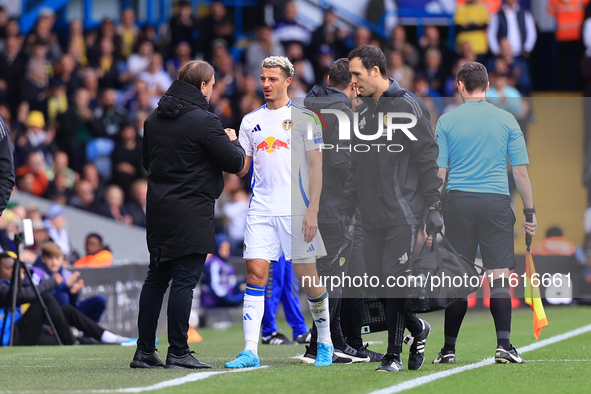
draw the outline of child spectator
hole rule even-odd
[[[103,239],[98,233],[89,233],[86,238],[85,247],[86,255],[75,262],[73,266],[80,267],[87,267],[98,268],[107,267],[111,265],[114,256],[107,246],[103,244]]]
[[[94,321],[98,322],[106,307],[106,298],[100,294],[86,299],[82,301],[78,301],[79,295],[84,286],[84,279],[79,279],[80,271],[73,272],[64,268],[64,255],[58,245],[53,242],[46,242],[41,249],[41,255],[33,265],[46,273],[40,278],[42,281],[56,274],[61,275],[63,279],[62,283],[50,292],[60,305],[69,304],[76,307],[82,313]]]

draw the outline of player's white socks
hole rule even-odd
[[[129,338],[123,337],[106,330],[102,333],[100,340],[102,343],[111,344],[116,344],[120,343]]]
[[[317,328],[318,334],[318,342],[320,342],[328,345],[332,345],[332,342],[330,332],[330,320],[328,304],[328,295],[326,290],[324,290],[323,294],[316,298],[312,299],[308,297],[307,299],[313,319]]]
[[[247,284],[243,304],[243,326],[245,341],[245,350],[250,350],[257,356],[259,336],[261,328],[262,319],[264,314],[264,296],[265,286],[256,286]]]

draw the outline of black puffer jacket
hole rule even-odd
[[[323,150],[323,159],[322,170],[323,182],[320,200],[318,219],[319,223],[338,223],[339,216],[337,207],[344,194],[344,189],[351,157],[351,153],[347,149],[350,144],[350,140],[339,140],[339,123],[335,114],[321,114],[322,109],[340,110],[348,116],[351,125],[353,121],[353,113],[351,109],[351,101],[344,92],[334,88],[315,85],[307,95],[304,101],[304,105],[320,114],[327,124],[323,126],[323,139],[325,144],[330,145],[330,149]]]
[[[146,215],[147,239],[151,260],[161,262],[196,253],[209,253],[215,251],[214,216],[214,202],[220,195],[224,186],[222,171],[236,173],[243,169],[245,152],[237,140],[231,142],[216,115],[208,111],[208,103],[199,89],[185,82],[175,81],[160,101],[158,107],[145,120],[143,147],[143,164],[148,173],[148,187]]]
[[[10,140],[10,132],[3,119],[0,116],[0,213],[1,215],[8,203],[15,183],[15,172],[12,147]]]

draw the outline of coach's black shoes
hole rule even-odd
[[[300,359],[301,363],[309,364],[313,364],[316,362],[317,352],[315,347],[306,345],[306,351],[304,355]],[[333,364],[353,364],[353,360],[350,358],[337,356],[336,351],[333,355]]]
[[[399,354],[390,354],[390,353],[383,356],[381,364],[376,369],[376,371],[389,372],[396,372],[404,370],[402,364]]]
[[[432,361],[432,364],[455,364],[456,362],[456,357],[454,351],[444,351],[444,349],[441,349],[441,350],[438,354],[437,358]]]
[[[137,349],[134,355],[133,360],[130,364],[130,368],[162,368],[166,365],[158,357],[155,352],[143,352]]]
[[[498,346],[495,355],[495,363],[527,363],[527,361],[523,360],[520,356],[517,351],[511,343],[509,350],[504,349],[502,346]]]
[[[369,344],[367,344],[358,349],[358,352],[366,353],[369,357],[369,362],[381,362],[383,358],[384,354],[376,352],[373,351],[368,349]]]
[[[339,349],[335,349],[335,354],[343,358],[349,358],[355,363],[365,362],[369,362],[370,358],[367,352],[362,350],[357,350],[346,344],[345,349],[341,350]]]
[[[196,352],[188,350],[184,355],[178,356],[172,353],[168,353],[165,368],[176,369],[197,369],[212,368],[211,366],[196,359],[192,354]]]
[[[408,366],[408,370],[419,370],[424,362],[424,358],[425,344],[431,330],[429,323],[425,320],[419,319],[422,323],[423,329],[422,333],[414,338],[410,335],[404,338],[404,342],[411,347],[410,348]]]
[[[275,345],[294,345],[298,343],[299,342],[293,341],[288,338],[283,334],[278,332],[274,332],[272,335],[264,337],[263,335],[262,340],[262,344]]]

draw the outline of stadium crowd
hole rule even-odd
[[[110,218],[127,225],[145,226],[146,173],[142,165],[143,122],[175,78],[180,67],[195,58],[202,58],[214,65],[216,81],[209,108],[217,114],[224,127],[238,129],[242,117],[264,103],[259,80],[260,62],[269,55],[286,55],[295,65],[295,77],[289,88],[289,97],[303,98],[314,84],[325,85],[328,69],[337,58],[346,57],[351,49],[366,44],[378,46],[387,54],[389,74],[402,85],[424,99],[431,113],[434,128],[439,116],[459,105],[454,74],[464,62],[479,60],[487,66],[491,75],[490,99],[516,116],[525,130],[531,111],[527,98],[532,89],[529,55],[536,44],[537,34],[532,13],[519,7],[519,0],[493,1],[464,0],[459,3],[454,17],[458,31],[455,48],[448,47],[438,26],[426,26],[419,40],[409,39],[415,31],[400,24],[393,27],[389,38],[378,37],[365,27],[352,28],[341,21],[332,9],[325,10],[322,24],[314,32],[297,22],[296,3],[282,2],[283,10],[275,6],[275,26],[259,25],[247,39],[236,42],[231,11],[219,2],[213,3],[207,16],[197,19],[195,11],[187,1],[176,2],[174,16],[163,26],[139,25],[134,9],[123,10],[119,21],[104,18],[97,30],[85,30],[80,20],[71,21],[66,32],[56,29],[56,14],[49,8],[42,9],[33,29],[25,35],[21,33],[18,20],[0,7],[0,114],[10,129],[14,150],[18,190],[46,198],[59,205],[68,205]],[[240,255],[250,188],[246,180],[227,174],[225,190],[216,207],[217,231],[228,235],[233,255]],[[566,52],[586,45],[585,64],[591,59],[591,7],[580,1],[577,10],[564,8],[560,2],[551,1],[548,12],[558,20],[556,39]],[[47,219],[43,226],[49,228],[53,219],[44,211],[39,219]],[[584,68],[585,87],[589,86],[588,66]],[[68,256],[69,248],[62,242],[64,253]]]

